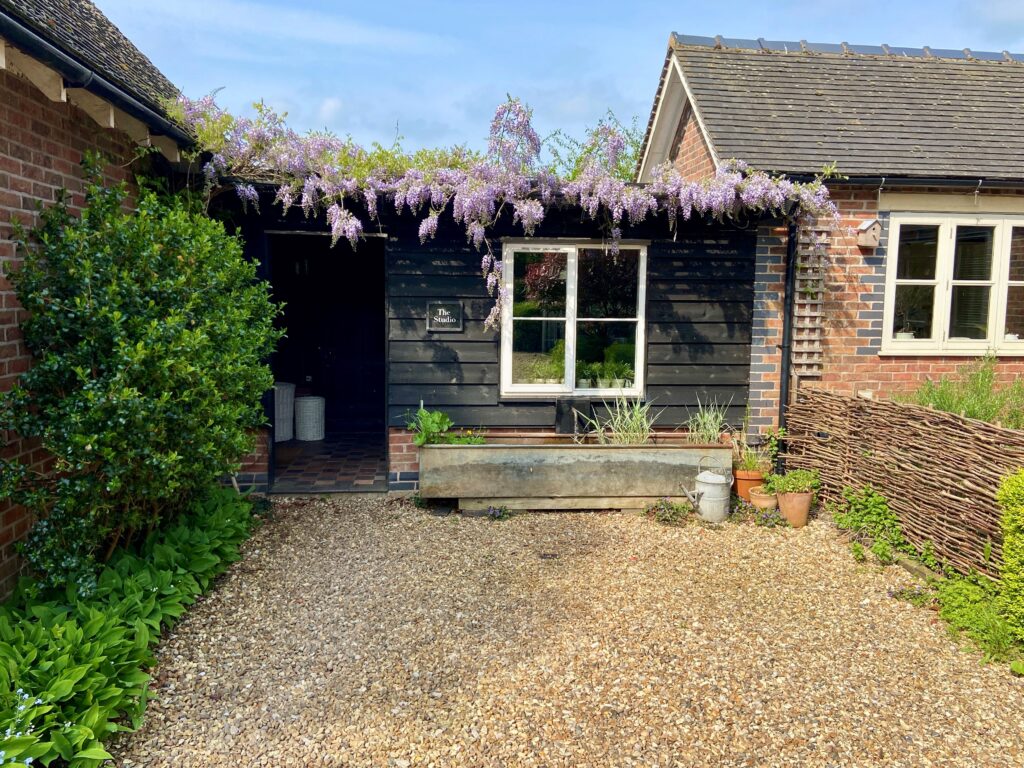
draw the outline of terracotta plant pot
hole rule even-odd
[[[778,498],[776,494],[764,491],[763,487],[759,485],[750,489],[750,501],[753,506],[760,510],[768,511],[776,509],[778,505]]]
[[[753,487],[758,486],[763,482],[764,476],[762,472],[758,470],[745,470],[735,469],[733,473],[735,480],[735,489],[737,496],[750,503],[751,499],[750,492]]]
[[[800,528],[806,524],[814,493],[809,491],[801,493],[778,493],[778,505],[781,514],[793,528]]]

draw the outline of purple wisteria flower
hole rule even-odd
[[[298,204],[307,217],[325,210],[333,244],[343,237],[355,247],[363,231],[363,223],[350,209],[362,207],[371,220],[377,220],[381,200],[391,204],[397,213],[418,216],[421,242],[435,237],[442,216],[447,214],[464,230],[467,240],[483,252],[480,271],[496,304],[485,322],[496,326],[507,298],[501,279],[501,263],[493,255],[487,234],[505,214],[529,236],[535,232],[552,205],[574,205],[609,234],[611,250],[616,251],[624,229],[664,213],[672,228],[696,215],[728,220],[747,211],[780,213],[789,210],[802,225],[837,224],[839,215],[825,185],[819,181],[803,184],[759,172],[736,160],[726,161],[711,179],[688,180],[669,163],[654,169],[650,185],[632,184],[627,138],[617,125],[602,122],[580,147],[579,161],[563,179],[540,161],[544,145],[532,124],[532,111],[518,99],[510,98],[494,112],[485,158],[459,147],[413,156],[397,147],[365,149],[353,141],[322,131],[299,135],[286,126],[283,116],[263,104],[256,105],[255,117],[237,118],[220,109],[211,95],[195,101],[182,97],[175,107],[177,117],[193,132],[210,157],[202,168],[208,187],[231,178],[243,204],[259,204],[254,182],[273,183],[283,212]]]

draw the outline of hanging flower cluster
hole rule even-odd
[[[688,181],[669,163],[656,169],[652,184],[638,185],[621,176],[627,140],[614,125],[602,124],[589,135],[571,172],[560,176],[541,161],[543,143],[531,124],[532,111],[515,97],[500,105],[492,121],[486,155],[460,146],[407,153],[397,146],[364,146],[326,132],[297,133],[285,125],[284,116],[259,103],[254,118],[234,117],[220,108],[211,95],[195,101],[182,96],[171,108],[173,115],[196,135],[208,189],[229,181],[244,204],[259,205],[256,184],[271,184],[284,211],[298,204],[307,216],[324,210],[334,243],[343,238],[355,245],[365,229],[360,214],[376,221],[382,200],[399,212],[420,216],[419,237],[424,242],[436,236],[440,218],[447,210],[471,243],[483,252],[481,268],[489,293],[497,299],[486,325],[496,325],[506,296],[501,286],[502,263],[491,250],[487,234],[506,210],[528,236],[533,234],[549,207],[559,202],[579,207],[589,218],[606,226],[614,249],[626,222],[633,226],[664,211],[673,227],[681,219],[709,216],[721,220],[742,216],[745,212],[795,215],[799,219],[838,218],[827,189],[820,180],[802,184],[751,169],[737,160],[724,164],[712,179]]]

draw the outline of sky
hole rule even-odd
[[[144,4],[134,0],[95,0],[96,4],[188,96],[199,97],[219,88],[218,103],[239,115],[251,112],[251,102],[262,100],[288,114],[289,125],[299,130],[327,129],[366,144],[402,138],[406,148],[458,144],[483,148],[493,110],[509,95],[518,96],[534,108],[534,123],[542,137],[557,128],[577,136],[610,110],[625,121],[636,115],[646,125],[672,30],[695,35],[889,45],[1024,52],[1024,0],[821,0],[817,2],[725,0],[658,2],[643,0],[553,0],[453,1],[361,0],[355,3],[320,0],[184,0]]]

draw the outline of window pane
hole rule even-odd
[[[935,279],[939,225],[912,225],[902,224],[899,229],[899,238],[897,272],[897,279]]]
[[[566,305],[567,255],[563,253],[544,253],[516,252],[513,258],[514,269],[513,282],[513,317],[564,317]]]
[[[991,279],[994,227],[968,226],[957,226],[956,231],[956,238],[953,280],[979,280],[986,281]]]
[[[1024,227],[1014,227],[1011,232],[1010,257],[1009,281],[1020,281],[1024,282]]]
[[[932,335],[934,298],[934,286],[922,285],[897,285],[895,291],[895,310],[892,332],[897,339],[930,339]]]
[[[1006,327],[1005,332],[1007,341],[1024,340],[1024,285],[1009,286],[1007,297]]]
[[[564,384],[565,340],[565,320],[521,320],[513,322],[512,382],[519,384]]]
[[[578,322],[577,327],[576,350],[576,388],[631,387],[635,378],[637,322]]]
[[[601,249],[580,249],[578,260],[577,318],[602,318],[611,317],[628,318],[637,316],[639,262],[639,250],[622,249],[617,255]]]
[[[988,330],[987,326],[990,288],[986,286],[970,286],[954,285],[952,289],[952,296],[949,329],[950,338],[971,339],[986,339]]]

